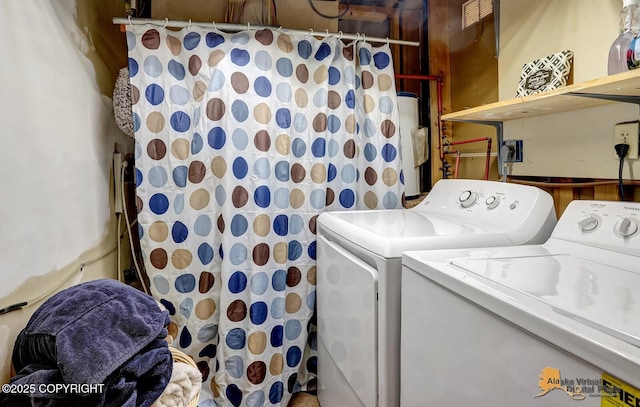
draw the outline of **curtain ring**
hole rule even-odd
[[[329,37],[329,33],[328,29],[325,29],[325,40]]]
[[[341,31],[339,31],[339,35],[338,39],[341,40],[343,36],[343,32]]]
[[[247,26],[247,30],[250,31],[250,24],[248,21]]]
[[[309,28],[309,31],[306,35],[305,33],[305,37],[307,37],[313,34],[313,29],[311,28]]]
[[[190,18],[188,21],[188,27],[187,27],[189,31],[191,29],[192,21]]]
[[[390,42],[388,37],[386,37],[386,43],[388,47],[390,46]]]
[[[279,26],[276,31],[278,32],[282,32],[283,27],[281,26]]]
[[[166,28],[168,24],[169,21],[168,18],[165,18],[165,23],[163,27],[164,28]]]
[[[133,24],[131,15],[129,15],[128,18],[129,23],[132,30],[133,30],[134,27]]]
[[[218,31],[215,21],[214,19],[212,22],[212,23],[214,30]]]
[[[366,36],[363,32],[362,36],[363,34],[363,40],[362,38],[363,43],[366,43]]]

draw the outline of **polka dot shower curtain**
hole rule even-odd
[[[172,313],[171,332],[178,347],[195,359],[204,377],[200,406],[286,406],[293,392],[314,388],[316,367],[313,315],[315,300],[315,219],[324,210],[401,208],[403,198],[397,104],[391,55],[388,45],[377,47],[361,42],[346,44],[334,36],[323,38],[268,29],[252,30],[231,34],[194,27],[177,31],[150,25],[128,26],[127,38],[136,148],[135,160],[140,242],[153,293]]]

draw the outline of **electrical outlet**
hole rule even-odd
[[[625,144],[629,145],[629,150],[626,157],[628,159],[638,159],[638,147],[640,136],[640,121],[633,121],[631,122],[617,123],[614,128],[614,145],[619,144]],[[617,155],[614,157],[618,158]]]
[[[502,142],[502,146],[505,146],[509,152],[503,159],[504,162],[523,162],[523,140],[505,140]]]

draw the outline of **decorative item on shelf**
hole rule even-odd
[[[524,64],[517,90],[516,97],[519,97],[531,95],[546,91],[553,90],[568,84],[573,62],[573,51],[565,50],[558,53],[547,56]]]

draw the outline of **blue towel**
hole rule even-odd
[[[26,395],[0,394],[0,406],[110,406],[119,407],[150,406],[162,393],[170,380],[173,364],[171,353],[165,340],[170,319],[167,311],[161,310],[153,298],[144,293],[118,281],[104,279],[80,284],[57,293],[40,306],[17,337],[13,350],[12,361],[17,375],[11,379],[11,384],[36,385],[37,391]],[[100,392],[50,392],[51,387],[40,390],[43,384],[53,384],[102,385]]]

